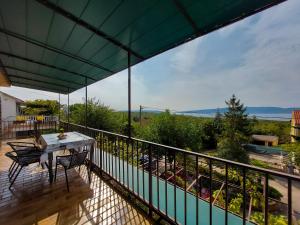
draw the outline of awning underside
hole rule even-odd
[[[1,74],[6,76],[12,85],[66,94],[74,91],[88,85],[114,74],[128,67],[128,51],[131,56],[131,65],[135,64],[192,39],[244,18],[285,0],[133,0],[83,0],[79,1],[69,0],[52,1],[34,0],[0,0],[0,59],[2,63]]]

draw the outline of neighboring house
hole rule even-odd
[[[276,136],[268,135],[252,135],[252,139],[254,144],[269,146],[277,146],[278,144],[278,140],[280,139]]]
[[[292,112],[291,129],[291,142],[295,142],[300,141],[300,110],[296,110]]]
[[[15,97],[0,91],[0,103],[1,101],[0,107],[1,121],[4,121],[15,120],[16,116],[21,114],[21,108],[20,106],[24,103],[24,101]]]

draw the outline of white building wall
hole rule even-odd
[[[17,110],[16,105],[16,101],[15,99],[4,94],[0,93],[1,101],[1,112],[2,110],[1,116],[1,120],[5,120],[9,117],[13,116],[14,118],[17,114],[16,112]]]

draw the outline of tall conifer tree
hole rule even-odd
[[[225,101],[228,107],[228,111],[225,113],[224,120],[224,129],[221,136],[220,140],[218,144],[219,156],[226,159],[246,163],[248,163],[249,159],[248,155],[246,151],[243,147],[243,143],[244,144],[248,142],[248,136],[250,132],[250,123],[248,117],[246,113],[246,107],[241,103],[239,99],[238,100],[234,94],[228,101]]]

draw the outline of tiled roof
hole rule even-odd
[[[300,110],[296,110],[292,112],[292,119],[296,120],[295,121],[295,125],[300,125]]]

